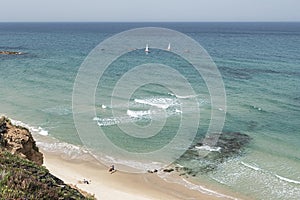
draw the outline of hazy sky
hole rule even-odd
[[[300,0],[1,0],[0,9],[0,21],[4,22],[17,21],[300,21]]]

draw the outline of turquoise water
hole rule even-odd
[[[153,23],[58,23],[0,23],[0,50],[21,51],[26,53],[22,55],[0,55],[0,103],[0,112],[14,119],[30,125],[36,133],[49,134],[43,140],[52,137],[71,144],[82,145],[74,125],[72,111],[72,98],[73,84],[79,67],[91,50],[102,41],[112,35],[131,28],[150,26],[171,28],[186,34],[201,44],[211,56],[221,73],[225,86],[227,98],[227,111],[224,131],[237,131],[250,135],[253,139],[243,155],[229,160],[219,166],[216,172],[197,177],[250,196],[255,199],[300,199],[300,193],[300,111],[300,23]],[[108,103],[101,96],[99,91],[109,91],[113,82],[128,68],[127,63],[134,61],[137,56],[144,61],[164,57],[163,62],[178,68],[189,65],[169,52],[155,51],[146,56],[143,50],[136,50],[125,56],[116,63],[117,68],[113,68],[102,84],[100,82],[96,95],[97,119],[93,120],[110,133],[117,132],[115,124],[133,122],[146,127],[150,122],[147,112],[151,107],[167,106],[168,125],[165,131],[166,138],[162,137],[156,145],[163,145],[177,127],[180,116],[180,105],[177,98],[168,91],[153,85],[146,86],[135,93],[129,104],[130,109],[121,104],[119,110],[139,118],[122,116],[112,118]],[[202,79],[194,76],[193,70],[182,70],[196,90],[202,118],[199,135],[205,134],[210,117],[210,101],[209,94]],[[128,150],[147,150],[142,142],[138,146]],[[125,138],[116,138],[126,148],[133,147],[122,142]],[[58,146],[44,145],[50,150]],[[194,161],[190,161],[187,165],[194,165]],[[111,134],[111,138],[117,135]]]

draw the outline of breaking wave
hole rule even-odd
[[[179,105],[179,104],[176,99],[170,98],[150,98],[148,99],[134,99],[134,102],[138,103],[152,106],[162,109],[166,109],[170,107],[175,105]]]
[[[247,167],[256,171],[263,170],[261,168],[251,165],[242,161],[241,160],[241,164],[245,166],[246,167]]]
[[[300,181],[298,181],[291,179],[280,176],[276,174],[275,176],[281,180],[282,180],[286,182],[298,184],[300,184]]]
[[[35,134],[43,135],[44,136],[48,135],[48,131],[39,126],[40,127],[35,127],[27,124],[21,121],[16,120],[12,119],[10,119],[10,120],[13,125],[25,127],[26,128],[31,132]]]
[[[203,150],[213,152],[220,152],[221,148],[222,147],[211,147],[207,145],[202,145],[204,146],[195,146],[195,148],[199,150]]]
[[[151,112],[150,110],[143,111],[139,111],[127,110],[127,115],[130,117],[136,118],[140,118],[145,117],[150,118]]]
[[[97,121],[98,126],[103,127],[107,126],[111,126],[119,124],[136,122],[140,120],[151,120],[163,118],[171,116],[183,114],[180,107],[180,104],[176,98],[156,97],[151,98],[139,99],[134,99],[127,104],[114,106],[112,109],[118,110],[121,114],[117,116],[102,116],[101,113],[96,117],[93,118],[94,121]],[[101,103],[101,108],[100,112],[104,112],[103,109],[109,108]]]

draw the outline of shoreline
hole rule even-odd
[[[97,160],[84,149],[75,145],[63,142],[44,134],[45,130],[41,128],[36,128],[15,120],[10,119],[17,125],[23,126],[27,128],[32,132],[37,145],[44,156],[44,165],[49,171],[49,172],[62,180],[67,184],[75,186],[82,190],[94,195],[98,199],[111,199],[115,200],[119,199],[138,200],[181,200],[185,199],[190,200],[203,199],[207,200],[224,199],[250,199],[237,192],[231,191],[225,188],[205,182],[196,182],[191,179],[182,179],[177,172],[167,173],[160,171],[157,173],[129,173],[118,171],[114,174],[110,174],[107,167]],[[91,184],[83,184],[83,179],[90,181]],[[115,164],[117,171],[118,169],[118,164]],[[73,155],[76,151],[76,156]],[[41,130],[43,134],[40,134]]]
[[[97,199],[116,200],[120,199],[137,200],[158,200],[156,199],[166,200],[173,199],[171,200],[196,199],[216,200],[225,199],[246,199],[238,194],[231,195],[228,191],[221,191],[222,196],[218,196],[213,194],[207,194],[194,190],[188,188],[180,184],[168,182],[159,177],[157,174],[148,173],[142,174],[133,174],[117,171],[112,174],[109,173],[107,167],[93,162],[92,157],[88,161],[84,161],[77,159],[66,160],[56,153],[52,153],[41,151],[44,155],[44,165],[50,172],[52,174],[63,180],[67,184],[74,185],[83,190],[91,194],[94,194]],[[85,184],[81,182],[85,179],[91,182],[89,184]]]

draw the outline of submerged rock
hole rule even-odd
[[[244,150],[245,146],[249,143],[251,139],[248,135],[238,132],[225,132],[220,135],[217,143],[215,146],[216,148],[220,148],[218,152],[217,151],[213,151],[208,154],[207,155],[207,159],[208,158],[222,162],[226,159],[233,156],[239,155]],[[201,146],[202,142],[195,145],[197,146]]]
[[[8,118],[4,117],[0,117],[0,134],[1,148],[21,157],[32,161],[39,165],[43,165],[43,155],[39,150],[29,130],[23,127],[13,125]]]
[[[211,147],[203,144],[201,140],[186,151],[184,155],[180,158],[178,162],[183,162],[187,161],[189,162],[193,160],[193,167],[177,167],[177,171],[181,172],[181,175],[188,175],[195,176],[199,173],[208,173],[213,171],[217,169],[218,165],[223,162],[232,157],[238,156],[242,154],[244,149],[248,145],[251,140],[251,137],[245,134],[238,132],[225,132],[220,134],[216,134],[212,137],[219,137],[217,138],[211,138],[212,140],[216,139],[217,141],[216,145]]]
[[[149,170],[146,172],[151,173],[157,173],[159,171],[156,169],[152,170]]]

